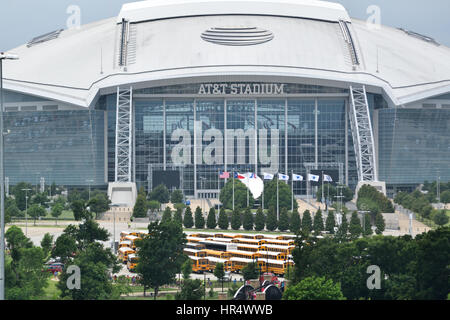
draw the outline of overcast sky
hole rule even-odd
[[[9,50],[26,43],[34,37],[61,28],[65,28],[69,15],[66,11],[70,5],[78,5],[81,10],[81,25],[106,18],[117,16],[123,3],[135,1],[123,0],[3,0],[0,9],[0,51]],[[381,10],[381,24],[396,27],[400,27],[424,34],[434,38],[439,42],[450,47],[450,0],[333,0],[344,5],[347,9],[351,17],[366,20],[369,16],[366,9],[371,5],[378,5]]]

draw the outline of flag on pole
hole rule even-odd
[[[278,177],[278,179],[283,181],[287,181],[289,180],[289,176],[288,175],[280,174],[279,172]]]
[[[333,181],[331,177],[332,176],[329,176],[325,174],[323,176],[323,181],[330,182],[332,182]]]
[[[235,179],[239,179],[241,180],[246,179],[245,175],[240,174],[237,172],[234,173],[234,177]]]
[[[263,179],[266,180],[271,180],[275,177],[273,176],[275,175],[267,173],[263,173]]]
[[[227,172],[220,171],[219,178],[222,179],[226,179],[230,178],[230,174],[231,173]]]
[[[308,181],[311,181],[318,182],[320,178],[318,175],[308,174]]]
[[[303,177],[302,175],[292,174],[292,180],[295,181],[303,181]]]

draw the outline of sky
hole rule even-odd
[[[125,0],[2,0],[0,7],[0,51],[7,51],[26,43],[34,37],[62,28],[67,28],[67,21],[70,16],[67,12],[69,6],[74,5],[79,6],[81,13],[81,25],[118,15],[122,4],[135,1]],[[417,32],[431,37],[440,43],[450,47],[450,0],[335,0],[331,2],[341,3],[348,11],[351,17],[363,20],[367,20],[371,14],[366,12],[369,6],[376,4],[380,9],[381,24],[393,27],[399,27]]]

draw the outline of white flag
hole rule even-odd
[[[323,176],[323,181],[330,182],[332,182],[333,181],[331,177],[332,176],[329,176],[325,174]]]
[[[288,175],[280,174],[279,172],[278,177],[278,179],[283,181],[287,181],[289,180],[289,176]]]
[[[273,176],[275,175],[267,173],[263,173],[263,179],[266,180],[271,180],[275,177]]]
[[[318,175],[308,174],[308,181],[311,181],[318,182],[320,178]]]
[[[303,181],[303,177],[302,175],[292,174],[292,180],[295,181]]]

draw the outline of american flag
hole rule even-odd
[[[222,179],[226,179],[230,178],[230,174],[231,173],[227,172],[220,171],[219,178]]]

